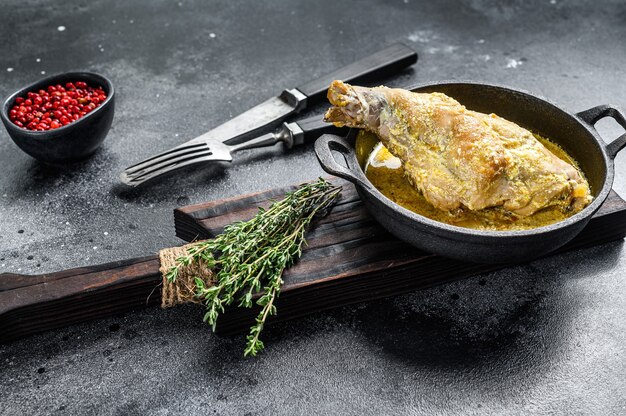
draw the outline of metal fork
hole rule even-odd
[[[232,154],[240,150],[272,146],[282,141],[287,149],[311,139],[315,139],[323,133],[328,132],[337,128],[323,121],[320,115],[299,122],[285,123],[275,132],[265,134],[234,145],[228,145],[216,139],[205,139],[187,143],[169,150],[128,168],[120,174],[120,180],[128,186],[136,186],[169,172],[191,165],[210,162],[232,162]]]

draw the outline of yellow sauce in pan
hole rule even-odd
[[[419,191],[414,188],[405,177],[403,168],[400,160],[394,156],[384,147],[375,134],[361,130],[357,136],[356,145],[356,152],[360,165],[364,167],[367,178],[382,194],[396,203],[418,214],[440,222],[463,227],[482,230],[506,231],[530,229],[551,224],[565,219],[570,215],[556,207],[549,207],[527,217],[516,217],[499,207],[486,209],[477,214],[468,210],[453,214],[437,209],[426,200]],[[534,135],[539,141],[558,157],[580,170],[575,160],[570,156],[558,145],[538,135]]]

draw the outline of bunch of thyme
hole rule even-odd
[[[224,311],[225,306],[230,305],[237,299],[239,307],[252,307],[254,294],[264,291],[255,303],[262,308],[250,330],[244,356],[254,356],[265,347],[259,337],[268,316],[276,314],[275,302],[283,282],[282,275],[285,268],[290,267],[301,254],[307,228],[315,217],[326,215],[340,194],[341,188],[320,178],[318,181],[301,185],[294,191],[286,194],[283,200],[275,202],[267,209],[260,208],[255,217],[249,221],[235,222],[225,227],[223,232],[212,239],[195,243],[188,250],[188,255],[177,259],[175,265],[170,268],[166,276],[169,281],[174,281],[181,267],[187,266],[194,262],[203,262],[210,269],[216,271],[216,284],[207,287],[202,280],[196,277],[196,296],[205,303],[207,311],[203,319],[210,324],[214,331],[218,315]]]

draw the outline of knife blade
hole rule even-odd
[[[384,77],[415,63],[418,57],[416,52],[402,43],[397,43],[319,78],[291,89],[284,90],[279,96],[271,98],[207,132],[178,146],[144,160],[126,169],[121,176],[122,182],[127,183],[125,179],[128,173],[139,166],[148,165],[152,162],[159,163],[173,153],[179,153],[210,140],[217,140],[229,145],[242,143],[264,132],[276,127],[287,117],[301,111],[306,107],[321,101],[325,96],[329,84],[337,78],[348,82],[362,81],[366,79],[377,77]]]

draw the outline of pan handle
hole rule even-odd
[[[626,130],[626,116],[622,110],[615,106],[609,104],[607,105],[601,105],[575,114],[586,123],[593,127],[599,120],[606,117],[611,117]],[[626,147],[626,133],[606,145],[607,152],[611,160],[615,158],[619,151]]]
[[[344,139],[338,136],[326,134],[320,137],[315,143],[315,152],[319,162],[322,167],[326,172],[349,181],[366,189],[371,190],[372,186],[365,176],[357,160],[355,152],[352,146]],[[332,151],[336,151],[342,154],[347,164],[347,168],[336,161]]]

